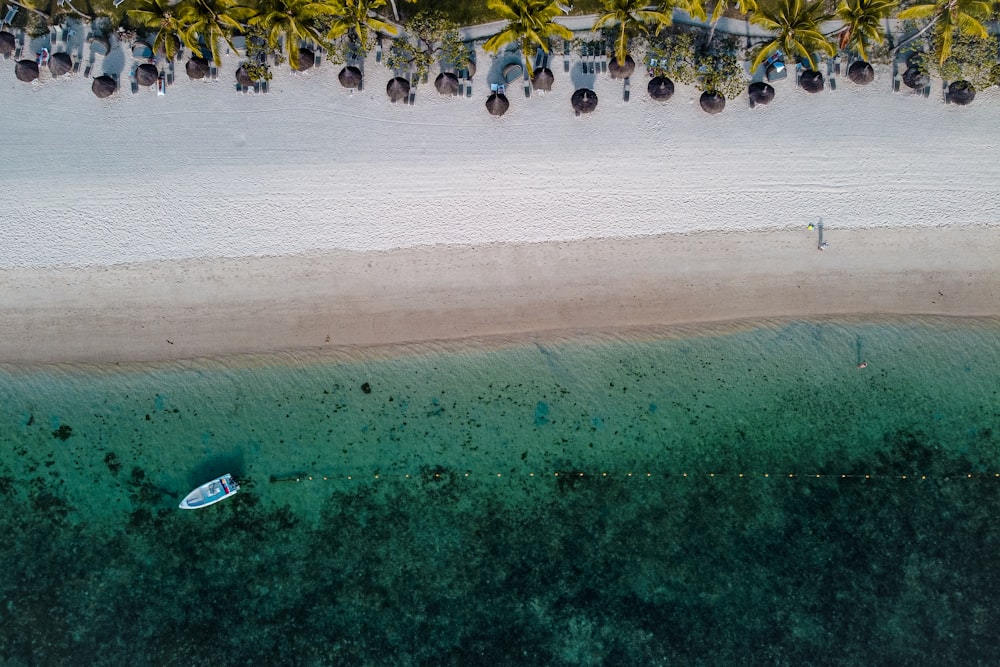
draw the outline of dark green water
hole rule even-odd
[[[1000,476],[1000,320],[777,321],[723,331],[661,332],[660,336],[541,340],[492,349],[409,349],[389,358],[348,361],[292,356],[141,367],[0,368],[0,559],[0,658],[3,664],[192,664],[224,657],[238,664],[379,665],[998,664],[1000,613],[998,499]],[[191,513],[175,507],[191,487],[227,470],[242,480],[242,492],[221,504]]]

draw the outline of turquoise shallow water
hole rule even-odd
[[[1000,320],[889,319],[759,323],[726,330],[671,331],[450,349],[414,348],[352,360],[303,355],[151,366],[0,368],[0,495],[4,500],[0,618],[0,656],[5,664],[119,664],[142,657],[158,664],[190,664],[221,651],[244,663],[311,665],[992,664],[999,647],[997,494],[1000,490]],[[194,513],[175,509],[188,489],[222,472],[233,472],[244,486],[234,499]]]

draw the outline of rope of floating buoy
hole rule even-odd
[[[467,471],[454,473],[445,472],[425,473],[369,473],[317,475],[301,474],[269,477],[270,483],[292,483],[322,481],[353,481],[395,479],[419,479],[432,480],[444,477],[465,478],[550,478],[577,479],[585,477],[628,479],[632,478],[689,479],[703,478],[772,479],[788,478],[797,479],[910,480],[951,480],[992,479],[1000,481],[1000,472],[981,473],[923,474],[870,474],[848,473],[839,474],[823,473],[721,473],[717,472],[679,473],[672,472],[616,473],[611,472],[589,473],[577,471],[556,471],[549,473],[519,473],[515,472],[497,473],[475,473]]]

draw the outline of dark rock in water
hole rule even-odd
[[[372,390],[370,385],[367,381],[361,385],[361,389],[363,393],[368,394],[370,394]]]
[[[61,425],[60,427],[52,432],[52,436],[61,440],[66,441],[72,434],[72,428],[67,425]]]
[[[104,458],[104,462],[107,466],[112,475],[117,475],[121,467],[121,463],[117,456],[114,452],[108,452]]]

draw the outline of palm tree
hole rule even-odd
[[[300,40],[317,42],[323,44],[325,40],[320,32],[315,28],[314,21],[318,17],[335,13],[337,7],[331,2],[308,0],[262,0],[259,4],[258,14],[249,20],[250,25],[256,26],[261,29],[269,47],[277,49],[283,37],[287,48],[289,62],[293,69],[299,70],[299,49],[295,48]]]
[[[548,39],[553,36],[572,39],[573,33],[564,26],[554,22],[554,18],[562,13],[557,1],[539,0],[488,0],[487,7],[500,14],[508,23],[503,30],[489,39],[484,45],[485,50],[495,53],[509,43],[520,42],[525,63],[525,69],[530,79],[533,75],[531,63],[538,47],[548,53]]]
[[[347,35],[361,45],[363,50],[367,50],[370,46],[370,32],[381,32],[391,35],[396,35],[398,31],[396,27],[376,17],[373,11],[386,5],[386,0],[330,0],[335,7],[335,11],[331,15],[331,23],[326,38],[331,41]]]
[[[236,0],[182,0],[176,7],[178,21],[184,26],[181,35],[182,42],[195,52],[200,51],[202,42],[209,50],[215,66],[220,66],[219,41],[225,41],[233,51],[237,51],[231,39],[233,34],[243,31],[241,22],[253,16],[255,12],[252,8],[237,5]]]
[[[808,4],[802,0],[777,0],[777,2],[760,6],[751,18],[752,22],[776,33],[774,39],[764,45],[751,66],[751,71],[755,71],[771,54],[780,49],[790,56],[802,56],[808,61],[810,69],[815,69],[816,65],[812,53],[818,50],[832,56],[837,52],[821,31],[820,24],[832,17],[824,12],[823,0],[815,0]]]
[[[136,9],[131,9],[126,12],[128,18],[139,26],[149,29],[157,30],[153,45],[154,52],[158,52],[162,48],[168,61],[173,60],[177,41],[183,34],[187,26],[178,19],[177,12],[178,8],[172,0],[140,0]]]
[[[867,61],[866,47],[871,44],[881,44],[883,40],[883,34],[882,23],[894,10],[898,4],[898,0],[843,0],[837,10],[837,16],[844,22],[844,26],[839,33],[839,48],[844,49],[849,47],[856,51],[861,60]]]
[[[897,15],[900,20],[922,19],[930,18],[931,22],[915,35],[900,46],[918,37],[936,24],[935,45],[937,49],[941,65],[950,56],[956,32],[984,40],[988,36],[987,28],[979,20],[988,18],[991,12],[990,4],[983,0],[940,0],[934,3],[915,5],[904,10]]]
[[[709,21],[711,26],[709,34],[706,43],[710,45],[718,22],[725,10],[734,5],[733,0],[717,0]],[[758,5],[756,0],[735,0],[735,5],[741,13],[746,14],[752,14],[758,10]],[[704,10],[702,10],[702,20],[704,20]]]
[[[646,10],[646,0],[604,0],[605,13],[598,16],[593,27],[594,32],[606,27],[616,27],[615,50],[615,59],[620,64],[624,64],[628,53],[628,43],[630,35],[640,32],[644,34],[648,33],[648,24],[654,24],[654,33],[658,33],[662,28],[670,25],[672,21],[672,15],[660,11]]]

